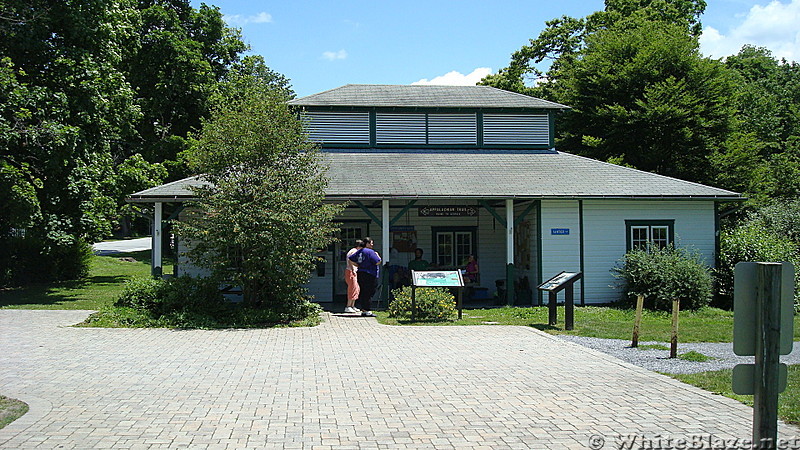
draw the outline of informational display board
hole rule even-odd
[[[734,336],[733,349],[735,354],[741,356],[754,356],[756,349],[756,341],[758,337],[756,331],[756,320],[760,316],[756,308],[757,304],[757,279],[756,270],[758,263],[752,262],[738,262],[735,267],[734,294]],[[794,303],[794,266],[788,262],[782,262],[782,268],[780,306],[781,310],[780,327],[780,355],[788,355],[793,349]]]
[[[460,271],[456,270],[454,271],[411,271],[413,285],[417,287],[464,287],[464,282]]]
[[[575,281],[580,278],[582,272],[569,272],[563,271],[545,282],[538,286],[538,289],[548,291],[559,291],[568,284]]]

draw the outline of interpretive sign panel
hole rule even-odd
[[[460,271],[457,270],[453,271],[411,271],[413,285],[417,287],[463,287],[464,285],[463,279]]]
[[[582,272],[567,272],[565,271],[560,273],[538,286],[538,289],[542,290],[551,291],[558,291],[567,284],[575,281],[580,278]]]

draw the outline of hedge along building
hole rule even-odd
[[[498,279],[514,287],[507,299],[525,305],[537,298],[536,285],[562,271],[581,271],[584,275],[575,289],[582,303],[607,303],[618,298],[612,270],[627,250],[649,244],[688,247],[698,251],[709,265],[714,265],[718,244],[718,203],[743,199],[737,193],[563,153],[554,149],[554,130],[558,113],[568,108],[562,105],[485,86],[416,86],[349,85],[290,101],[306,123],[310,139],[321,144],[330,179],[325,201],[349,203],[341,218],[340,242],[319,254],[325,260],[312,275],[307,288],[318,302],[330,302],[347,291],[343,279],[345,253],[356,237],[373,236],[376,248],[390,265],[407,266],[415,248],[422,248],[428,260],[440,267],[459,267],[470,253],[479,257],[480,285],[494,291]],[[192,177],[130,195],[129,202],[155,203],[154,241],[160,240],[164,204],[176,214],[201,180]],[[178,274],[198,272],[186,261],[180,260]],[[161,267],[159,251],[153,253],[153,267]]]

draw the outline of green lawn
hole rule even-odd
[[[113,303],[121,292],[125,282],[132,277],[145,277],[150,275],[150,251],[116,254],[112,256],[93,256],[91,263],[89,276],[85,280],[33,285],[22,288],[0,290],[0,308],[29,309],[77,309],[96,310]],[[172,266],[164,266],[164,273],[171,273]],[[122,261],[126,258],[134,258],[136,262]]]
[[[727,396],[751,406],[753,405],[753,395],[737,395],[732,392],[732,369],[704,372],[692,374],[666,374],[681,381],[701,388],[705,390]],[[787,388],[779,397],[779,405],[778,414],[781,420],[792,423],[800,424],[800,365],[789,365],[788,372]]]
[[[635,312],[631,310],[588,306],[575,308],[575,329],[571,331],[564,330],[564,308],[559,306],[558,323],[554,328],[548,325],[548,307],[502,308],[464,310],[462,320],[442,322],[414,322],[389,318],[386,312],[377,313],[379,322],[391,325],[472,325],[493,324],[530,326],[552,334],[565,334],[604,338],[631,339]],[[679,342],[732,342],[733,312],[714,308],[704,308],[697,311],[681,311],[679,321]],[[669,342],[671,329],[671,313],[644,311],[640,331],[640,341],[650,341]],[[795,316],[794,339],[800,341],[800,316]]]
[[[21,401],[0,395],[0,429],[1,429],[26,413],[29,409],[28,405]]]

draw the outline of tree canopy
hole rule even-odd
[[[198,190],[199,200],[185,222],[178,225],[178,236],[193,243],[189,254],[193,261],[210,271],[212,277],[242,287],[246,305],[266,307],[286,315],[285,320],[302,319],[309,309],[303,284],[308,281],[316,252],[331,243],[335,227],[330,220],[342,209],[336,205],[323,203],[327,181],[319,150],[309,142],[301,122],[285,102],[290,98],[284,78],[257,65],[245,64],[229,72],[213,99],[212,113],[195,144],[191,162],[210,184]]]
[[[703,0],[606,0],[604,9],[583,18],[562,17],[549,21],[540,35],[512,54],[509,66],[485,78],[481,83],[563,103],[573,108],[558,121],[557,146],[561,150],[658,173],[739,191],[749,197],[752,205],[767,204],[776,199],[790,199],[800,194],[800,71],[797,64],[776,60],[767,49],[745,46],[742,51],[721,61],[704,57],[699,51],[700,19],[706,5]],[[538,69],[537,64],[551,62],[547,71]]]
[[[108,236],[124,211],[124,198],[132,192],[185,176],[188,170],[182,153],[188,150],[188,135],[200,128],[202,118],[208,116],[209,99],[222,79],[246,49],[238,30],[227,27],[218,8],[203,5],[195,10],[187,0],[67,0],[55,2],[44,0],[0,0],[0,135],[0,197],[14,206],[0,213],[0,238],[6,246],[18,244],[8,241],[12,235],[37,242],[29,251],[43,256]],[[0,283],[6,283],[15,264],[0,257]]]

